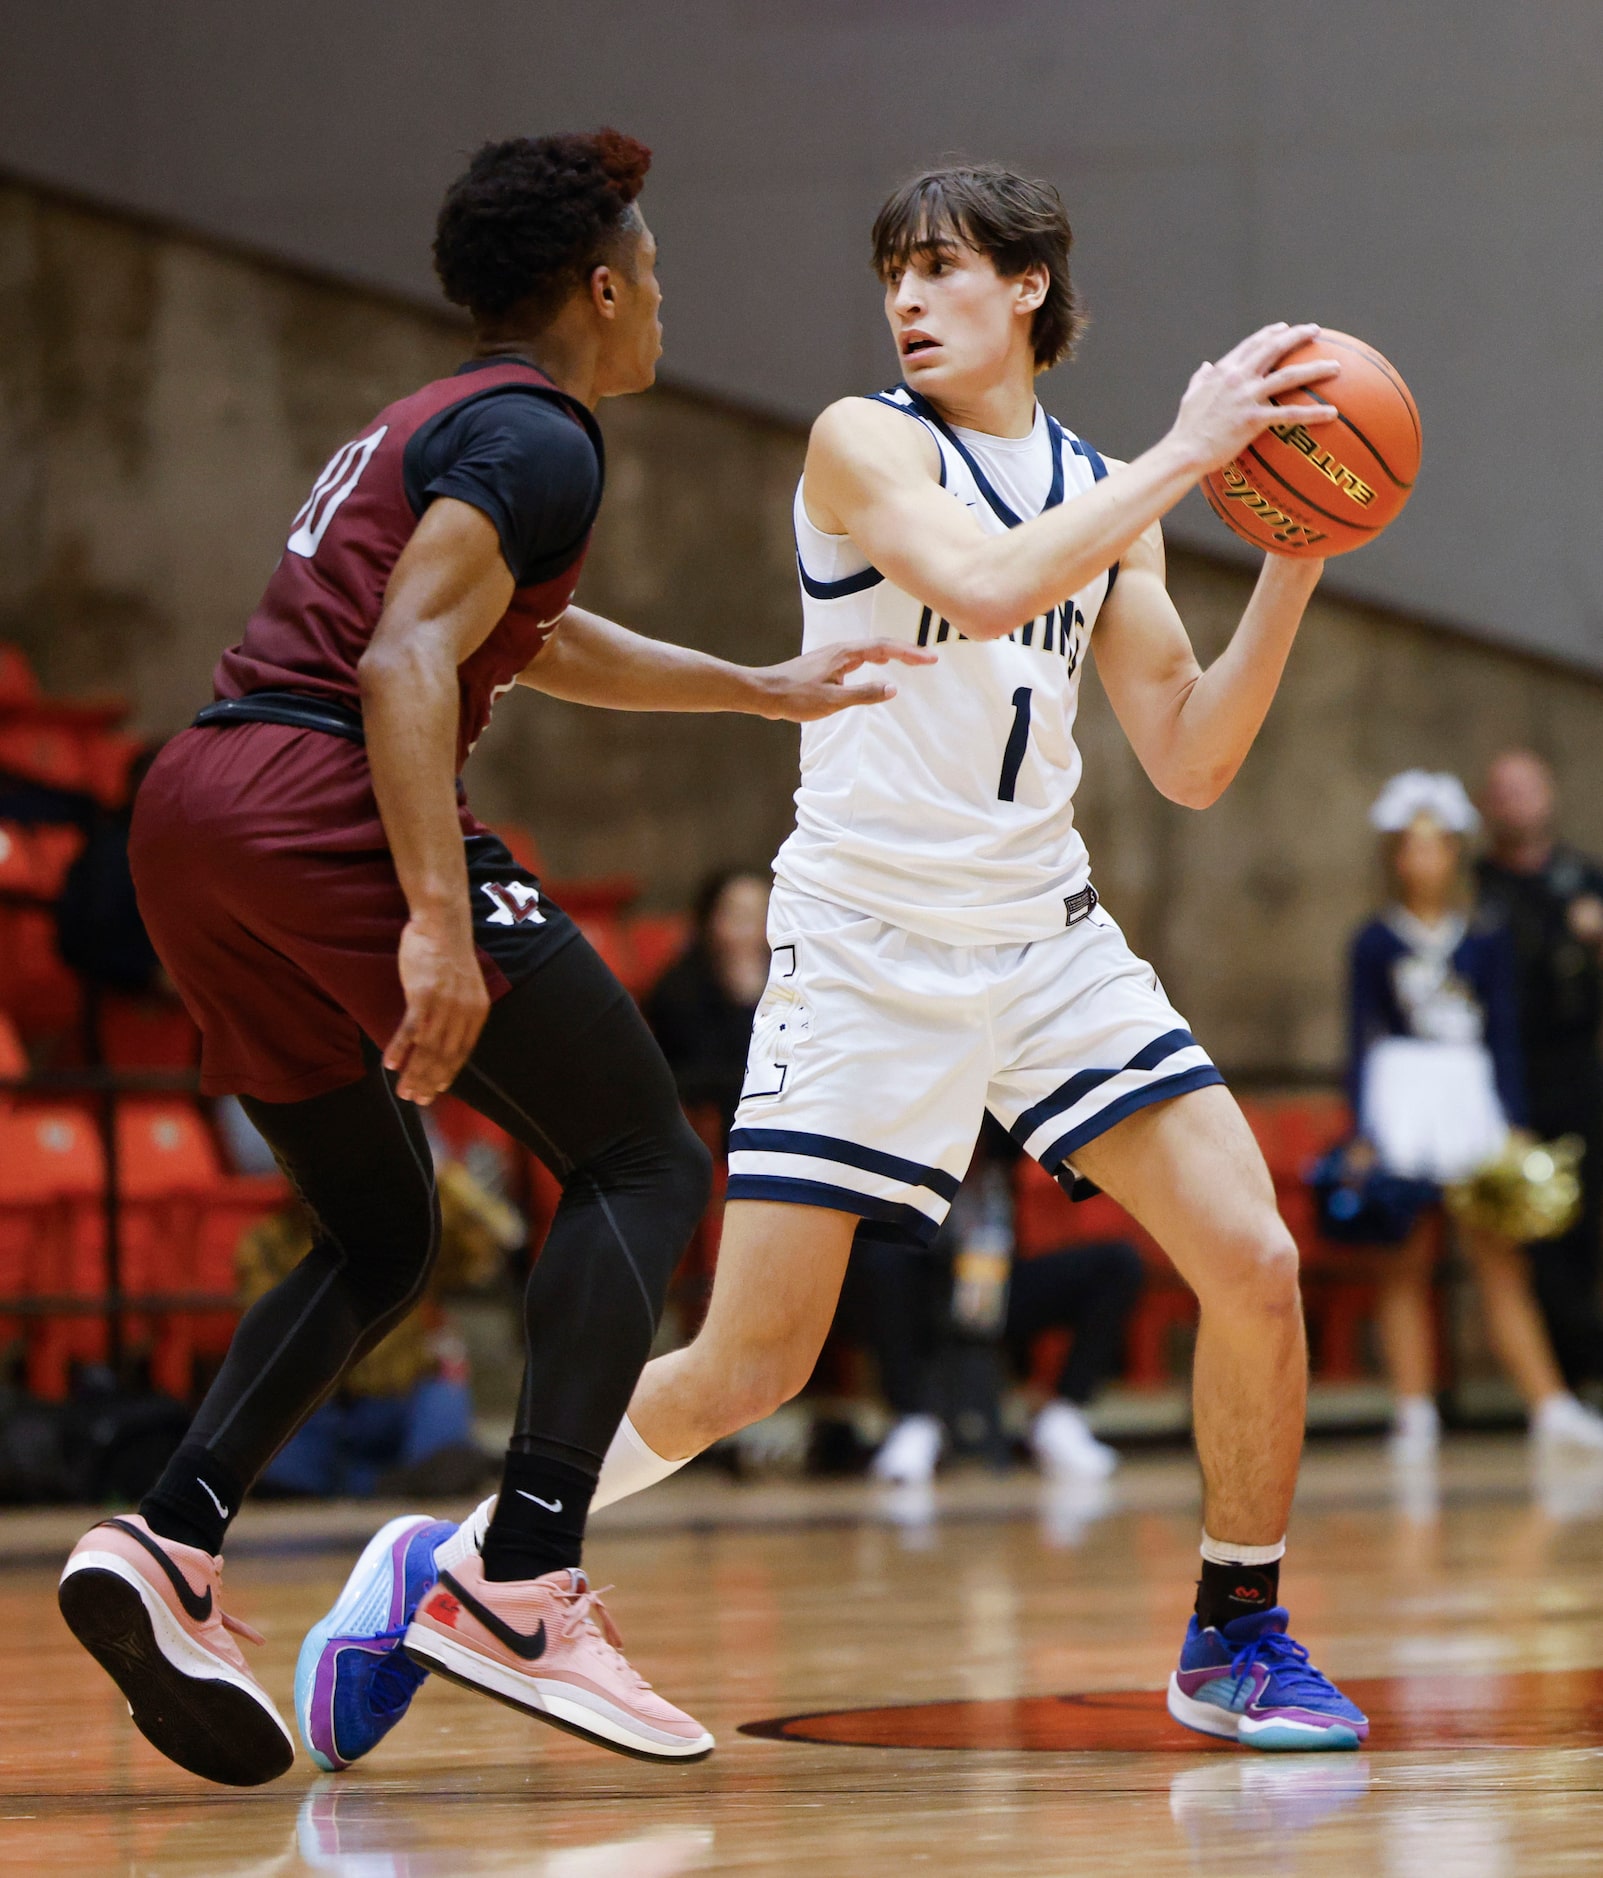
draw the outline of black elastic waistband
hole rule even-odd
[[[196,727],[217,728],[251,722],[263,722],[324,732],[362,745],[366,741],[360,713],[339,702],[289,691],[261,691],[238,698],[217,701],[200,710],[193,721]]]

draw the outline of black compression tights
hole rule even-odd
[[[649,1351],[668,1282],[707,1201],[710,1157],[682,1115],[669,1071],[632,1001],[587,944],[577,938],[497,1001],[454,1092],[534,1151],[562,1181],[564,1195],[525,1292],[526,1367],[512,1449],[596,1473]],[[245,1103],[315,1217],[316,1241],[301,1265],[247,1311],[185,1442],[142,1508],[156,1530],[216,1552],[239,1498],[338,1381],[420,1298],[438,1246],[438,1206],[421,1120],[375,1061],[364,1080],[327,1095],[289,1104]]]

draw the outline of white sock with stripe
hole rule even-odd
[[[1284,1558],[1287,1549],[1285,1536],[1273,1544],[1247,1545],[1214,1539],[1204,1528],[1201,1541],[1201,1556],[1204,1561],[1222,1565],[1238,1564],[1251,1567],[1257,1567],[1278,1562]]]

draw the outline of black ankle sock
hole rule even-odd
[[[1220,1627],[1238,1618],[1261,1613],[1278,1603],[1279,1560],[1259,1565],[1220,1563],[1204,1559],[1202,1563],[1195,1608],[1199,1623],[1203,1628]]]
[[[244,1492],[242,1484],[203,1446],[184,1444],[176,1451],[159,1480],[142,1501],[138,1510],[155,1534],[215,1554],[220,1555],[229,1524],[238,1511]]]
[[[567,1462],[509,1451],[497,1505],[482,1547],[483,1574],[490,1581],[525,1581],[562,1568],[580,1566],[585,1526],[597,1476]]]

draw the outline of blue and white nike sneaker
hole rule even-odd
[[[1167,1701],[1168,1712],[1186,1727],[1263,1751],[1355,1750],[1367,1740],[1369,1724],[1362,1712],[1310,1663],[1308,1650],[1287,1636],[1288,1612],[1279,1606],[1240,1617],[1219,1628],[1202,1629],[1192,1616],[1178,1668],[1170,1678]]]
[[[299,1653],[295,1685],[295,1712],[301,1735],[314,1762],[326,1772],[342,1770],[371,1751],[403,1717],[428,1672],[409,1660],[400,1644],[418,1604],[438,1579],[435,1549],[458,1530],[454,1523],[410,1514],[390,1521],[370,1540],[330,1612],[308,1632]]]

